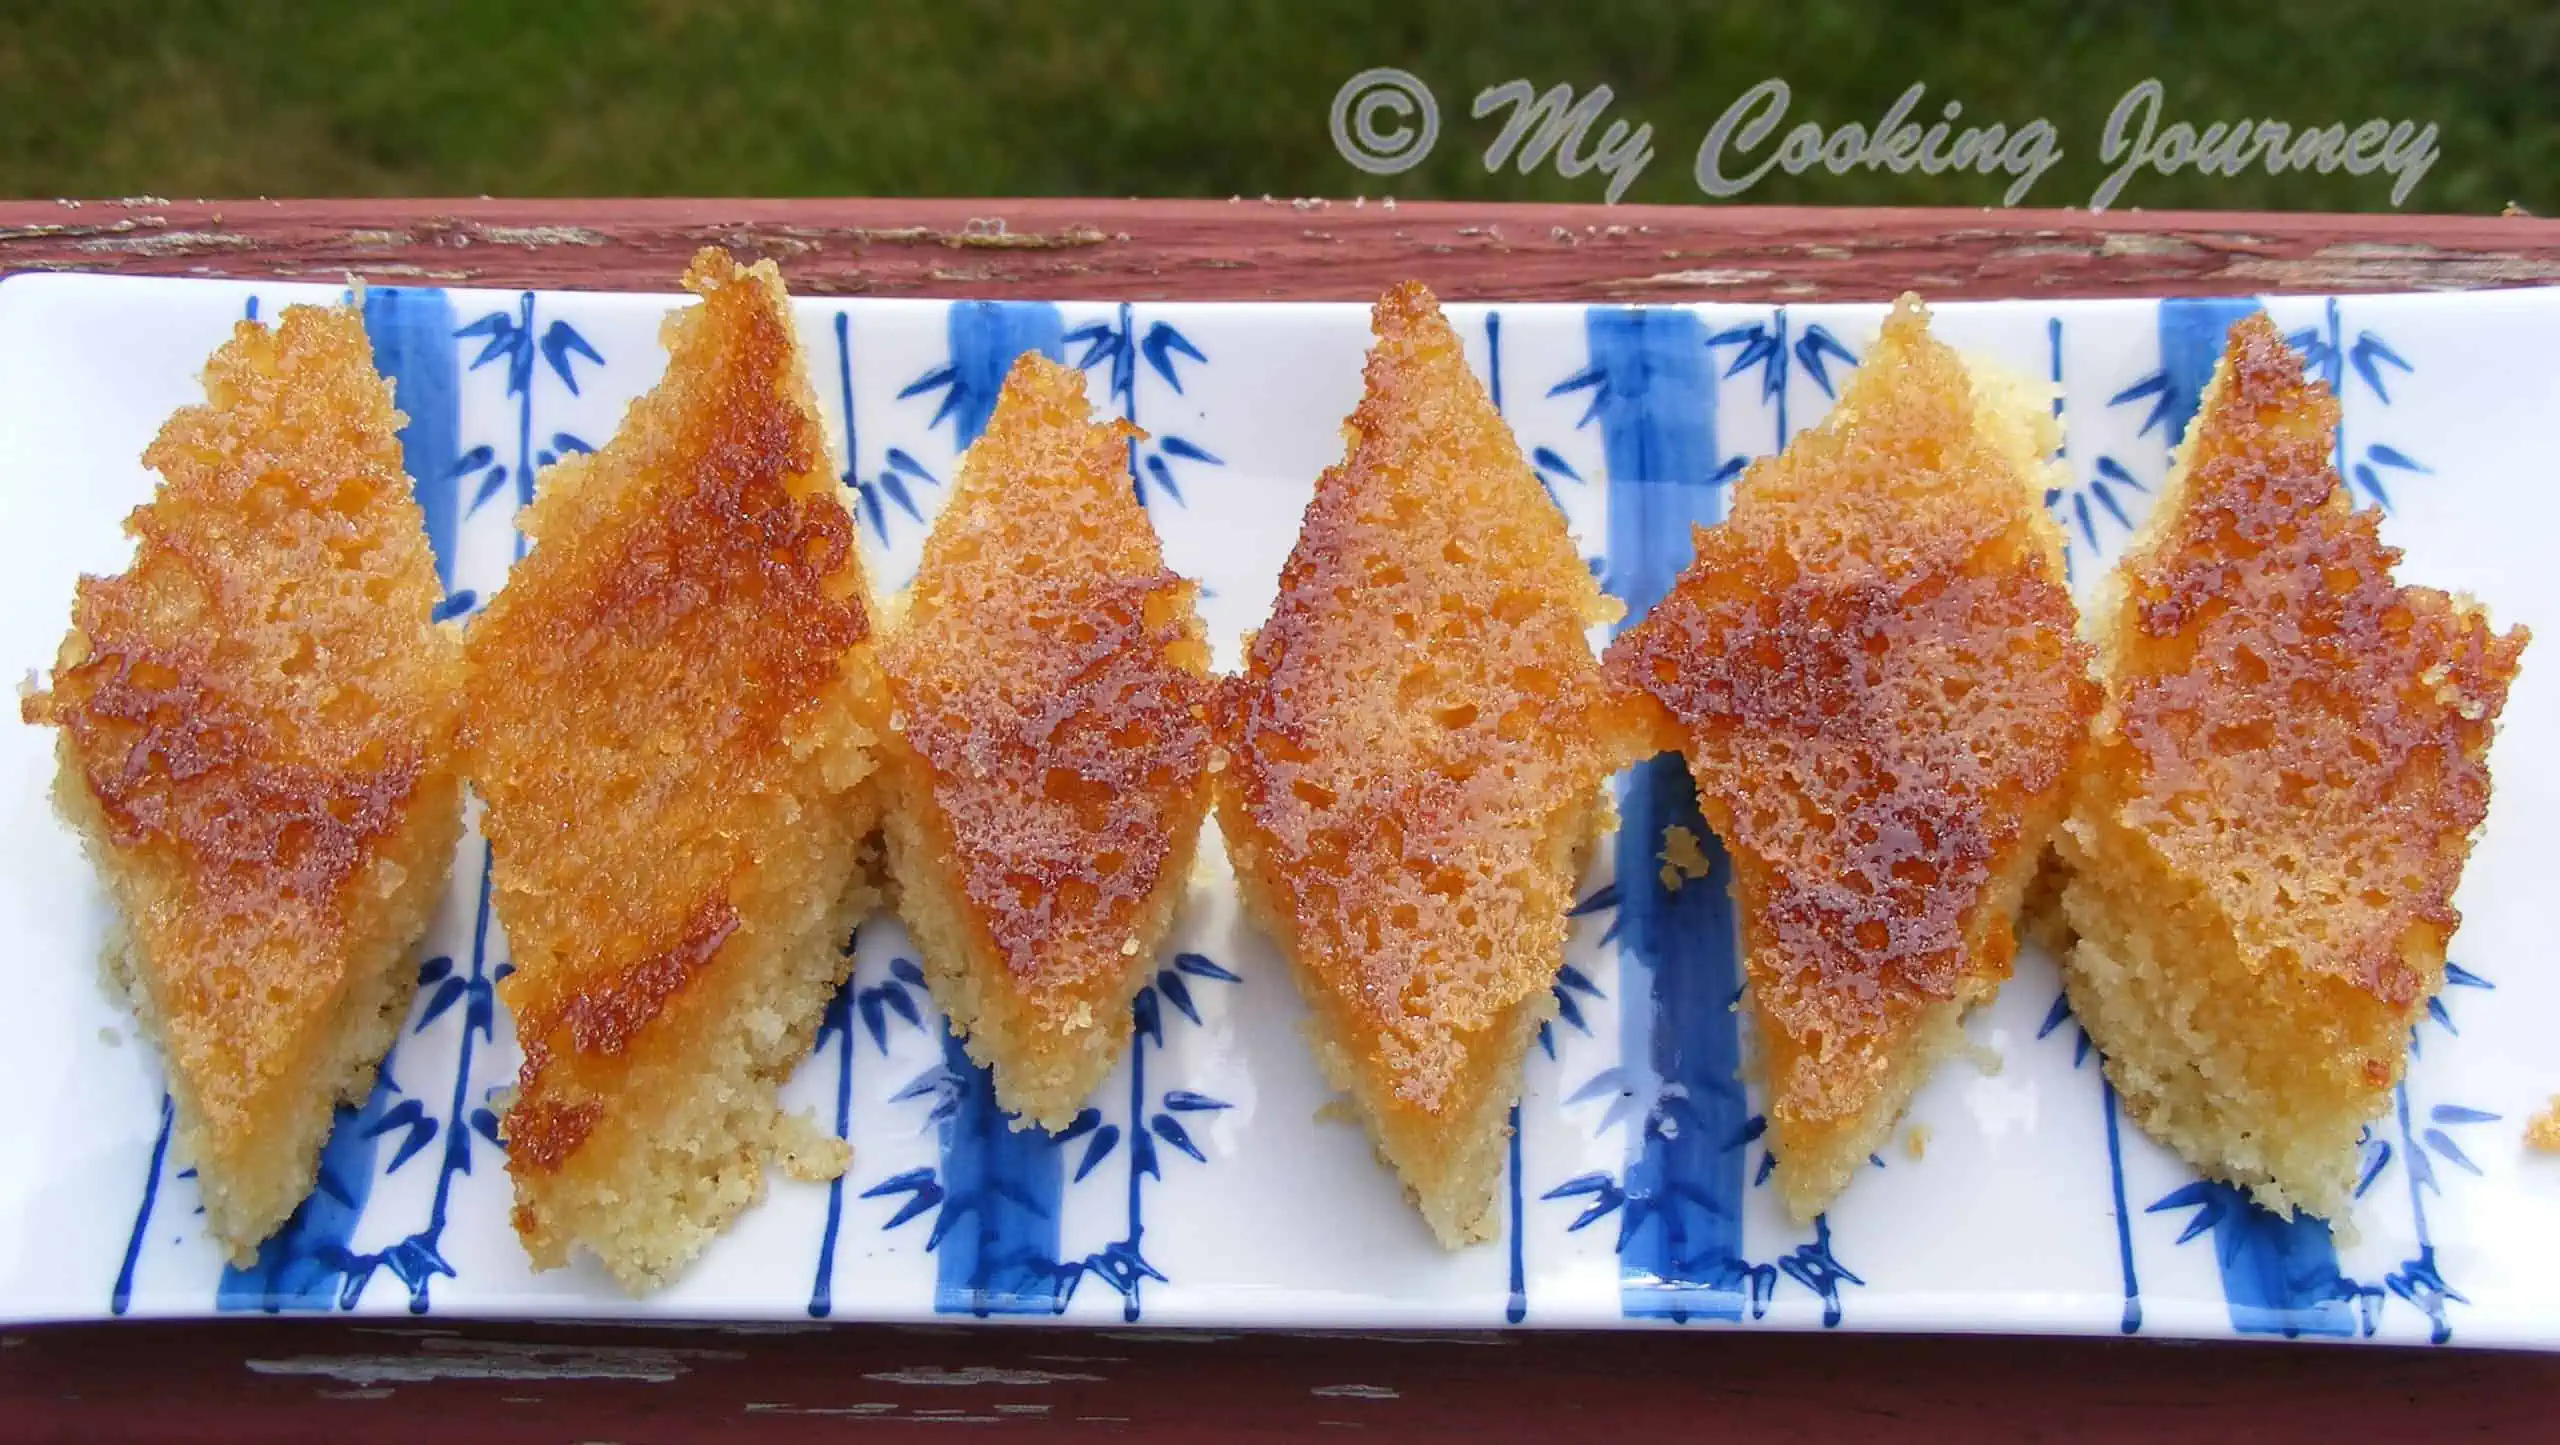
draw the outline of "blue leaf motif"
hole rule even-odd
[[[1613,881],[1580,901],[1569,912],[1569,916],[1581,916],[1592,913],[1617,909],[1621,897],[1618,885]]]
[[[2480,1175],[2484,1172],[2469,1158],[2447,1133],[2437,1127],[2425,1130],[2422,1137],[2429,1148],[2471,1174]]]
[[[2108,406],[2112,408],[2148,398],[2154,403],[2137,432],[2137,437],[2165,427],[2175,401],[2171,380],[2165,369],[2155,371],[2109,399]]]
[[[1539,471],[1557,474],[1577,483],[1584,483],[1584,478],[1559,454],[1547,446],[1539,446],[1532,453],[1532,466]]]
[[[1183,1125],[1169,1113],[1159,1112],[1150,1119],[1150,1127],[1155,1135],[1198,1162],[1207,1163],[1206,1157],[1191,1140]]]
[[[513,316],[503,311],[493,311],[457,330],[456,338],[486,338],[486,344],[469,364],[469,369],[476,370],[493,360],[508,354],[516,345],[516,324]]]
[[[462,977],[446,977],[430,996],[429,1002],[412,1033],[422,1032],[438,1018],[464,997],[468,989],[468,981]]]
[[[2041,1039],[2049,1035],[2071,1017],[2068,995],[2059,993],[2036,1031],[2035,1038]]]
[[[1554,993],[1558,1017],[1570,1027],[1586,1035],[1591,1032],[1577,1000],[1559,986]]]
[[[1174,966],[1181,973],[1195,977],[1212,979],[1225,982],[1240,982],[1239,976],[1205,956],[1194,952],[1186,952],[1175,955]]]
[[[468,512],[475,513],[504,489],[509,478],[509,468],[503,464],[493,466],[475,491]]]
[[[1182,391],[1182,384],[1172,357],[1178,355],[1205,364],[1207,359],[1180,331],[1167,322],[1159,321],[1151,326],[1139,348],[1148,363],[1179,395]]]
[[[2431,1117],[2436,1123],[2458,1125],[2499,1121],[2502,1116],[2497,1113],[2464,1106],[2446,1104],[2435,1106],[2431,1111]]]
[[[603,365],[603,359],[578,331],[565,320],[555,319],[546,330],[540,343],[541,354],[573,396],[579,394],[579,384],[572,366],[572,357],[580,357],[599,366]]]
[[[2145,1213],[2158,1213],[2183,1208],[2192,1208],[2196,1211],[2175,1241],[2182,1245],[2212,1229],[2221,1219],[2225,1211],[2224,1194],[2208,1182],[2199,1180],[2186,1185],[2148,1206]]]
[[[2349,350],[2352,367],[2386,406],[2392,401],[2379,369],[2383,365],[2388,365],[2405,374],[2413,374],[2414,368],[2387,345],[2379,335],[2370,331],[2361,332]]]
[[[1155,986],[1163,996],[1194,1025],[1201,1023],[1201,1018],[1191,998],[1189,990],[1178,971],[1171,969],[1159,970]]]
[[[423,987],[436,983],[451,974],[454,965],[451,956],[439,955],[422,960],[417,977],[418,986]]]
[[[1227,1102],[1189,1090],[1176,1089],[1165,1093],[1163,1101],[1166,1108],[1176,1112],[1199,1112],[1224,1110],[1233,1107]]]
[[[1210,465],[1224,465],[1223,460],[1194,443],[1178,435],[1165,435],[1158,439],[1158,444],[1164,453],[1179,459],[1199,462]]]
[[[1121,1131],[1118,1125],[1104,1125],[1094,1133],[1075,1169],[1073,1179],[1079,1182],[1110,1155],[1121,1137]]]
[[[1820,324],[1808,326],[1794,348],[1796,358],[1827,397],[1836,397],[1834,386],[1826,368],[1826,357],[1834,358],[1851,367],[1858,365],[1858,357]]]
[[[950,387],[956,380],[956,370],[954,366],[946,364],[941,367],[928,372],[911,382],[897,394],[899,400],[909,399],[940,387]]]
[[[884,1180],[863,1192],[862,1198],[879,1198],[902,1194],[909,1196],[882,1226],[883,1230],[892,1229],[934,1208],[943,1201],[945,1194],[934,1170],[928,1167],[910,1170]]]
[[[1599,417],[1610,394],[1606,372],[1598,367],[1588,367],[1549,388],[1547,395],[1551,398],[1586,389],[1592,392],[1584,414],[1576,421],[1576,430],[1587,426]]]
[[[1110,353],[1118,341],[1118,333],[1111,324],[1097,321],[1085,324],[1066,333],[1062,345],[1071,346],[1082,344],[1087,348],[1074,364],[1079,370],[1088,369]]]
[[[2394,1151],[2388,1141],[2375,1136],[2368,1139],[2358,1179],[2354,1189],[2354,1196],[2360,1199],[2389,1165]]]
[[[440,1128],[438,1120],[426,1114],[423,1104],[417,1098],[404,1098],[366,1130],[367,1137],[377,1138],[396,1131],[405,1131],[385,1172],[394,1173],[436,1138]]]
[[[1604,1173],[1588,1173],[1569,1180],[1540,1196],[1545,1200],[1556,1200],[1589,1195],[1592,1200],[1567,1227],[1568,1232],[1577,1232],[1620,1208],[1625,1202],[1625,1195],[1615,1179]]]

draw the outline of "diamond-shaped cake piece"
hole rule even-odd
[[[536,1266],[554,1267],[583,1244],[630,1290],[658,1285],[762,1190],[762,1161],[790,1144],[775,1091],[809,1049],[828,999],[846,975],[848,934],[872,899],[859,854],[878,817],[870,789],[881,697],[853,521],[833,469],[777,272],[704,251],[684,279],[700,299],[664,323],[668,368],[603,449],[545,471],[522,523],[533,545],[470,632],[466,745],[496,863],[495,900],[516,969],[500,986],[524,1054],[519,1084],[503,1120],[519,1235]]]
[[[1524,1054],[1548,1016],[1582,861],[1609,811],[1603,781],[1647,748],[1635,713],[1614,701],[1585,634],[1615,615],[1428,291],[1408,283],[1378,302],[1364,396],[1347,424],[1348,455],[1318,480],[1268,622],[1248,645],[1246,671],[1222,688],[1218,725],[1228,760],[1218,777],[1219,822],[1250,913],[1284,952],[1312,1013],[1313,1044],[1329,1080],[1351,1097],[1442,1244],[1453,1247],[1492,1236],[1492,1207]]]
[[[1130,1001],[1151,971],[1187,881],[1208,793],[1207,650],[1191,584],[1169,572],[1126,469],[1132,426],[1091,421],[1081,372],[1029,353],[1015,363],[985,432],[968,450],[881,657],[894,706],[886,760],[894,801],[884,829],[902,910],[938,1001],[976,1059],[990,1066],[1001,1107],[1051,1130],[1069,1125],[1131,1035]]]
[[[1696,533],[1697,556],[1660,604],[1609,648],[1611,675],[1666,710],[1697,786],[1701,810],[1732,854],[1760,1081],[1780,1194],[1799,1220],[1818,1213],[1884,1139],[1920,1081],[1962,1042],[1960,1016],[2009,977],[2020,901],[2059,821],[2098,695],[2065,581],[2061,536],[2043,505],[2053,433],[2045,400],[1968,365],[1927,333],[1925,313],[1906,297],[1826,418],[1742,476],[1728,522]]]
[[[26,720],[60,728],[58,804],[81,832],[123,918],[105,963],[166,1062],[179,1157],[195,1165],[208,1234],[243,1266],[309,1192],[336,1103],[361,1104],[415,989],[411,952],[440,897],[461,823],[456,734],[462,660],[451,631],[432,622],[440,584],[395,433],[402,422],[355,310],[292,306],[273,332],[244,320],[206,367],[207,402],[175,413],[143,458],[164,480],[126,525],[139,544],[123,575],[82,579],[51,689],[24,702]]]
[[[2068,995],[2132,1118],[2209,1174],[2249,1188],[2265,1206],[2343,1219],[2352,1206],[2361,1134],[2401,1078],[2410,1029],[2443,982],[2456,885],[2491,796],[2486,754],[2527,634],[2496,634],[2475,602],[2394,582],[2374,512],[2353,510],[2331,463],[2337,403],[2260,312],[2235,325],[2158,503],[2093,612],[2109,693],[2059,852],[2070,871],[2061,913],[2079,939],[2064,967]]]

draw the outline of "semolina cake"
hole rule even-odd
[[[1827,418],[1742,476],[1726,523],[1696,532],[1696,557],[1658,606],[1613,642],[1606,661],[1613,680],[1661,708],[1665,739],[1685,753],[1703,814],[1730,851],[1776,1188],[1799,1221],[1819,1213],[1886,1138],[1919,1083],[1962,1042],[1961,1016],[2009,977],[2019,906],[2069,798],[2069,779],[2099,700],[2065,580],[2061,537],[2042,504],[2054,432],[2042,397],[1973,367],[1928,333],[1925,311],[1905,297]]]
[[[893,711],[882,760],[893,799],[883,829],[901,907],[936,999],[974,1058],[991,1068],[998,1104],[1017,1118],[1052,1130],[1069,1126],[1130,1037],[1130,1001],[1149,972],[1183,893],[1208,795],[1208,652],[1191,585],[1170,572],[1125,468],[1131,425],[1091,421],[1081,372],[1028,352],[1013,365],[984,434],[967,450],[898,617],[879,646]]]
[[[1524,1053],[1549,1014],[1580,864],[1609,811],[1603,782],[1644,749],[1642,723],[1606,686],[1585,633],[1614,614],[1428,291],[1407,283],[1377,303],[1364,395],[1347,423],[1347,456],[1318,480],[1266,625],[1249,641],[1244,672],[1221,685],[1216,726],[1227,759],[1216,780],[1220,824],[1249,915],[1279,944],[1309,1005],[1314,1048],[1329,1080],[1350,1097],[1441,1243],[1452,1248],[1493,1235],[1492,1206]]]
[[[243,320],[205,369],[206,403],[177,411],[142,458],[163,477],[155,496],[127,519],[137,552],[123,575],[82,578],[51,687],[24,700],[25,720],[59,728],[58,805],[81,833],[121,915],[104,963],[165,1062],[179,1157],[194,1164],[207,1231],[233,1263],[245,1266],[310,1191],[335,1104],[362,1103],[415,989],[410,955],[442,893],[462,818],[456,735],[463,658],[451,631],[431,620],[440,590],[420,510],[402,466],[391,385],[379,375],[357,310],[294,306],[272,331]]]
[[[777,1109],[777,1086],[806,1051],[849,962],[843,945],[871,896],[858,856],[877,819],[870,788],[880,699],[866,583],[777,272],[704,250],[683,278],[699,299],[663,324],[668,369],[601,450],[547,470],[521,523],[533,545],[470,632],[465,748],[495,858],[495,903],[516,967],[500,987],[524,1055],[518,1085],[503,1119],[517,1233],[537,1267],[557,1267],[581,1244],[632,1292],[659,1285],[761,1190],[765,1158],[805,1152]]]
[[[2526,634],[2497,634],[2470,600],[2394,583],[2374,512],[2352,510],[2331,463],[2337,405],[2261,312],[2236,324],[2155,509],[2091,614],[2109,694],[2058,851],[2071,872],[2060,906],[2078,940],[2065,965],[2066,991],[2132,1118],[2209,1174],[2247,1188],[2269,1209],[2342,1219],[2351,1207],[2360,1135],[2400,1077],[2410,1028],[2442,982],[2456,883],[2491,794],[2486,755]]]

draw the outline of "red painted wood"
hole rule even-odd
[[[1747,1330],[1410,1338],[1090,1333],[1027,1328],[729,1330],[236,1320],[215,1323],[60,1326],[0,1335],[0,1439],[75,1440],[176,1435],[209,1440],[505,1445],[538,1440],[940,1438],[965,1425],[1003,1437],[1258,1441],[1326,1438],[1616,1440],[1855,1438],[1865,1445],[2007,1438],[2139,1442],[2553,1438],[2560,1357],[2354,1347],[1764,1335]],[[0,269],[668,290],[688,253],[708,241],[776,258],[804,294],[1365,300],[1394,280],[1420,276],[1449,298],[1871,300],[1913,287],[1934,298],[2459,288],[2560,282],[2560,222],[2506,218],[1365,204],[1252,199],[1235,201],[620,201],[0,202]]]
[[[1874,300],[1914,287],[1933,297],[2135,295],[2458,288],[2560,282],[2560,222],[2530,218],[1767,208],[1539,206],[1248,199],[1231,201],[867,200],[0,202],[0,270],[57,269],[393,282],[671,290],[687,254],[706,242],[777,258],[800,293],[1149,299],[1369,299],[1394,281],[1419,276],[1448,298]]]
[[[2372,1348],[1964,1338],[1902,1340],[1716,1332],[1415,1338],[1131,1335],[1029,1328],[827,1329],[762,1334],[622,1328],[235,1322],[219,1326],[105,1325],[31,1331],[0,1342],[0,1433],[14,1439],[94,1439],[182,1433],[197,1439],[511,1445],[519,1441],[742,1440],[768,1445],[806,1439],[932,1435],[966,1423],[995,1438],[1298,1442],[1343,1433],[1398,1440],[1827,1440],[1893,1445],[2021,1439],[2139,1442],[2551,1439],[2560,1358]]]

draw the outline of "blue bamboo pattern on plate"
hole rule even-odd
[[[2328,1224],[2306,1216],[2277,1217],[2230,1184],[2195,1180],[2148,1204],[2145,1213],[2186,1211],[2180,1245],[2210,1233],[2232,1326],[2239,1333],[2351,1337],[2375,1333],[2386,1297],[2399,1297],[2421,1309],[2438,1344],[2451,1338],[2446,1306],[2462,1299],[2438,1271],[2424,1206],[2424,1194],[2441,1189],[2430,1154],[2480,1173],[2449,1131],[2498,1116],[2459,1105],[2439,1106],[2422,1132],[2414,1124],[2405,1080],[2381,1128],[2366,1130],[2356,1197],[2362,1202],[2397,1157],[2409,1176],[2410,1208],[2420,1253],[2375,1283],[2344,1274]],[[2358,503],[2388,507],[2391,477],[2424,476],[2429,469],[2397,447],[2369,442],[2360,454],[2349,446],[2350,415],[2364,417],[2363,401],[2388,409],[2391,382],[2415,370],[2382,336],[2368,329],[2347,337],[2337,300],[2323,301],[2319,323],[2287,335],[2311,373],[2328,384],[2341,401],[2334,455]],[[2156,313],[2161,365],[2110,399],[2109,406],[2148,405],[2139,436],[2159,432],[2162,459],[2191,426],[2231,325],[2260,307],[2251,299],[2180,299],[2161,302]],[[2102,547],[2087,500],[2091,496],[2122,532],[2133,523],[2100,489],[2074,499],[2069,519],[2094,555]],[[2121,463],[2102,457],[2093,489],[2109,482],[2140,492],[2153,491]],[[2118,1111],[2108,1090],[2110,1155],[2117,1172],[2118,1210],[2123,1213]],[[2138,1326],[2130,1236],[2123,1242],[2128,1329]],[[2429,1022],[2452,1034],[2451,1015],[2439,997],[2411,1036],[2414,1050]],[[2486,982],[2456,966],[2448,966],[2449,987],[2486,987]],[[2068,1006],[2058,999],[2045,1030],[2057,1027]],[[2396,1148],[2388,1137],[2395,1119],[2400,1140]]]
[[[864,1197],[904,1196],[887,1229],[930,1211],[935,1217],[926,1245],[937,1257],[937,1310],[978,1315],[1061,1313],[1087,1273],[1102,1278],[1123,1296],[1126,1317],[1137,1319],[1144,1282],[1165,1277],[1143,1254],[1145,1183],[1162,1175],[1160,1146],[1206,1162],[1183,1118],[1228,1107],[1224,1102],[1178,1088],[1149,1098],[1145,1072],[1147,1053],[1164,1045],[1164,1008],[1198,1024],[1191,981],[1233,982],[1235,976],[1200,954],[1182,954],[1134,999],[1129,1114],[1117,1125],[1089,1107],[1060,1135],[1015,1128],[996,1103],[990,1072],[970,1060],[957,1038],[945,1038],[943,1061],[899,1090],[892,1101],[930,1098],[929,1123],[939,1131],[939,1165],[878,1182]],[[1070,342],[1084,348],[1079,364],[1111,363],[1110,392],[1133,421],[1140,361],[1179,393],[1182,360],[1205,364],[1205,355],[1176,329],[1162,322],[1140,332],[1129,306],[1069,334],[1057,307],[1039,303],[970,302],[951,305],[946,321],[947,358],[902,389],[900,399],[933,398],[938,404],[929,425],[951,424],[955,448],[963,450],[984,433],[1013,360],[1027,350],[1062,360]],[[1125,1141],[1127,1149],[1127,1235],[1085,1258],[1062,1261],[1059,1234],[1067,1146],[1081,1144],[1074,1178],[1080,1182]],[[1178,504],[1172,461],[1220,465],[1206,450],[1169,433],[1132,450],[1132,484],[1144,504],[1149,484]],[[851,348],[838,326],[847,436],[855,436],[850,383]],[[918,509],[891,495],[911,517]]]
[[[1066,344],[1082,348],[1075,363],[1085,371],[1107,363],[1107,390],[1123,419],[1144,427],[1137,398],[1141,363],[1177,395],[1182,395],[1184,363],[1206,365],[1209,359],[1178,327],[1159,319],[1140,331],[1132,304],[1119,303],[1111,320],[1089,322],[1066,334]],[[1224,461],[1194,441],[1167,430],[1150,430],[1148,437],[1128,443],[1128,467],[1137,500],[1145,506],[1153,493],[1181,506],[1185,502],[1175,467],[1223,467]]]
[[[1579,1205],[1571,1231],[1617,1216],[1622,1311],[1630,1317],[1735,1319],[1764,1312],[1782,1273],[1824,1300],[1826,1322],[1838,1322],[1838,1288],[1855,1280],[1831,1254],[1827,1220],[1818,1224],[1816,1239],[1781,1263],[1752,1263],[1746,1255],[1742,1221],[1747,1151],[1760,1132],[1739,1082],[1740,1028],[1731,1008],[1741,989],[1738,926],[1729,894],[1730,862],[1702,819],[1682,761],[1666,755],[1638,765],[1623,788],[1611,891],[1620,961],[1621,1061],[1567,1095],[1568,1106],[1606,1101],[1599,1127],[1630,1130],[1624,1175],[1591,1174],[1564,1181],[1542,1196]],[[1722,520],[1726,485],[1742,468],[1719,453],[1711,337],[1695,314],[1684,310],[1594,308],[1585,314],[1589,364],[1551,389],[1550,395],[1588,394],[1581,425],[1600,425],[1610,487],[1608,583],[1636,618],[1658,601],[1687,560],[1689,527]],[[1709,858],[1710,876],[1674,889],[1660,879],[1655,857],[1667,829],[1688,828]],[[1756,340],[1745,330],[1720,334],[1759,363],[1791,354],[1766,330]]]
[[[475,1146],[500,1147],[496,1115],[484,1086],[474,1100],[475,1057],[495,1037],[495,985],[511,968],[489,958],[490,862],[485,843],[479,850],[478,896],[468,965],[439,954],[418,965],[419,1004],[404,1037],[413,1039],[457,1007],[462,1015],[450,1089],[411,1095],[397,1077],[413,1064],[396,1044],[379,1067],[371,1094],[361,1109],[341,1108],[322,1151],[314,1192],[245,1269],[226,1267],[215,1294],[220,1309],[354,1309],[375,1273],[386,1270],[401,1282],[413,1313],[429,1309],[431,1281],[456,1273],[440,1251],[456,1177],[472,1172]],[[556,319],[538,342],[532,329],[534,297],[525,292],[515,316],[498,310],[457,329],[449,296],[440,290],[390,287],[368,291],[362,312],[378,365],[393,383],[395,403],[409,416],[400,436],[447,597],[439,615],[452,616],[473,606],[473,592],[455,586],[460,522],[494,495],[510,473],[487,446],[461,451],[458,340],[477,337],[485,343],[472,368],[502,359],[508,362],[507,394],[517,402],[519,499],[529,499],[532,467],[557,459],[551,448],[532,455],[534,357],[541,356],[574,394],[578,384],[572,357],[600,364],[603,359],[571,324]],[[387,1141],[393,1150],[380,1178],[399,1172],[440,1139],[436,1179],[423,1226],[382,1249],[358,1252],[351,1246],[375,1184],[378,1152]],[[584,452],[585,445],[564,432],[554,445]],[[467,505],[461,494],[466,482],[485,471]]]

